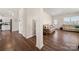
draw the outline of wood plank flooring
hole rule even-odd
[[[77,51],[79,50],[77,48],[79,44],[79,33],[74,32],[70,32],[58,30],[56,30],[53,34],[49,35],[44,35],[44,47],[40,50],[39,49],[35,47],[35,39],[36,41],[35,37],[34,37],[27,39],[22,36],[22,35],[17,32],[12,32],[12,33],[8,31],[0,32],[0,51]]]

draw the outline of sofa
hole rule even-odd
[[[46,24],[44,25],[43,26],[43,33],[46,34],[53,34],[51,33],[55,32],[55,27],[52,25]]]
[[[79,32],[79,25],[64,25],[62,26],[63,30],[71,31],[74,31]]]

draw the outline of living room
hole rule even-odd
[[[79,32],[79,26],[78,28],[79,24],[79,13],[78,8],[74,9],[76,8],[48,8],[50,9],[46,9],[46,10],[49,14],[53,16],[53,24],[52,24],[55,29],[54,31],[55,31],[52,36],[50,35],[46,38],[50,38],[50,44],[49,42],[48,46],[52,47],[49,45],[56,45],[54,47],[56,48],[54,49],[61,50],[78,50],[79,49],[78,44],[79,46],[78,41],[79,36],[78,38]],[[50,32],[46,34],[51,34],[52,33],[50,29]],[[55,43],[56,44],[52,44],[51,42]],[[56,41],[52,41],[52,39],[54,40]],[[51,48],[50,50],[52,50]],[[50,26],[51,28],[51,25]]]

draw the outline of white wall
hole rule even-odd
[[[43,20],[43,24],[52,24],[52,20],[53,20],[52,16],[48,14],[47,14],[44,10],[42,14],[43,16],[42,15],[43,19],[41,20]]]
[[[24,9],[22,8],[20,9],[19,10],[19,27],[18,25],[19,29],[19,33],[23,35],[25,38],[26,36],[26,19],[24,17]]]
[[[52,17],[55,18],[52,20],[57,20],[58,21],[57,28],[59,28],[63,25],[64,21],[65,16],[66,17],[75,16],[79,16],[79,13],[70,13],[72,14],[68,14],[57,16]]]
[[[40,19],[41,20],[43,24],[51,24],[52,20],[52,16],[51,16],[44,12],[42,8],[27,8],[25,9],[24,10],[24,16],[23,17],[26,23],[26,37],[28,38],[34,36],[35,35],[34,31],[35,33],[35,29],[34,20],[36,20]]]
[[[64,17],[62,16],[58,17],[60,16],[55,17],[57,16],[53,17],[54,19],[52,20],[57,20],[57,23],[56,28],[58,28],[58,29],[62,26],[64,22],[62,21],[64,21]],[[53,24],[54,24],[54,23],[53,22]]]

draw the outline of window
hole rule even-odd
[[[57,25],[57,20],[54,20],[54,24]]]
[[[76,25],[79,25],[79,16],[74,16],[72,17],[68,17],[64,18],[64,24]]]

